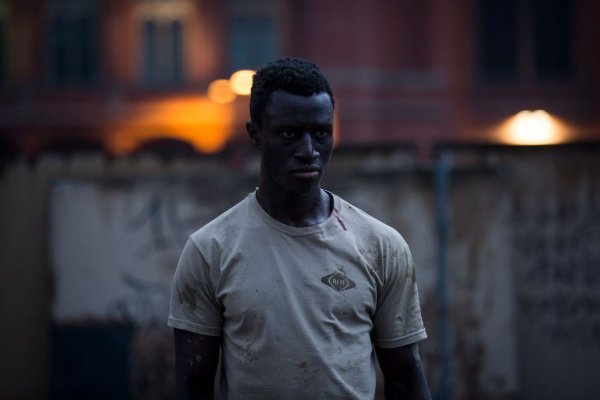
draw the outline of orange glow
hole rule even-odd
[[[252,82],[252,78],[255,72],[251,70],[241,70],[232,74],[229,80],[231,88],[233,92],[239,95],[249,95],[251,91]]]
[[[132,151],[145,141],[158,138],[175,138],[192,143],[199,152],[212,153],[222,150],[234,131],[235,111],[231,105],[223,105],[214,103],[204,96],[185,96],[161,100],[148,101],[132,106],[132,110],[128,112],[128,118],[120,122],[116,128],[109,133],[109,147],[114,154],[119,155]]]
[[[567,129],[563,123],[543,110],[539,110],[531,111],[525,110],[508,119],[500,128],[498,133],[498,137],[500,141],[507,144],[520,145],[543,145],[558,144],[567,141]]]
[[[337,108],[334,111],[333,131],[334,143],[334,147],[338,147],[340,140],[340,133],[339,120]]]
[[[214,81],[208,86],[207,93],[209,99],[216,103],[223,104],[230,103],[236,99],[236,95],[231,89],[229,81],[224,79],[220,79]]]

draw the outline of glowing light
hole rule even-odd
[[[500,139],[508,144],[523,145],[542,145],[557,144],[566,141],[566,136],[564,130],[558,121],[544,110],[538,110],[532,111],[526,110],[520,112],[510,119],[501,130]]]
[[[233,92],[239,95],[249,95],[251,90],[252,82],[252,78],[255,72],[251,70],[241,70],[232,74],[229,80],[231,88]]]
[[[224,79],[220,79],[214,81],[208,86],[207,95],[210,100],[220,104],[225,104],[230,103],[236,99],[236,95],[231,89],[229,81]]]
[[[212,153],[222,150],[233,133],[233,126],[235,118],[235,111],[231,105],[223,105],[210,101],[207,97],[189,96],[177,96],[158,100],[143,102],[135,105],[125,120],[120,121],[110,129],[109,149],[115,154],[119,155],[131,151],[147,140],[158,138],[172,138],[179,139],[192,143],[199,152]]]

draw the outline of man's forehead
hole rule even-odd
[[[326,95],[329,99],[329,94],[325,91],[317,92],[310,94],[305,94],[295,93],[292,91],[287,90],[283,89],[278,89],[271,92],[270,97],[287,96],[294,97],[307,98],[317,96],[321,96]]]
[[[288,115],[296,115],[300,112],[304,114],[329,114],[333,115],[333,108],[331,98],[328,93],[323,92],[306,96],[280,90],[272,92],[264,111],[264,116],[272,118],[275,117],[280,117]]]

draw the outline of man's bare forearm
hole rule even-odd
[[[379,362],[384,376],[385,384],[385,396],[386,400],[431,400],[431,394],[421,364],[417,345],[413,344],[407,346],[388,349],[376,347]]]
[[[216,371],[218,363],[220,343],[220,337],[209,336],[201,335],[177,329],[174,332],[176,364],[175,372],[176,390],[177,399],[182,400],[186,400],[190,399],[197,400],[212,400],[214,395],[214,383]]]

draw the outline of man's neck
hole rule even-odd
[[[295,194],[271,188],[267,185],[261,185],[258,190],[256,196],[258,201],[261,206],[271,217],[284,224],[296,227],[306,227],[316,225],[325,221],[329,216],[331,212],[330,201],[330,196],[319,187],[308,193],[304,194]]]

